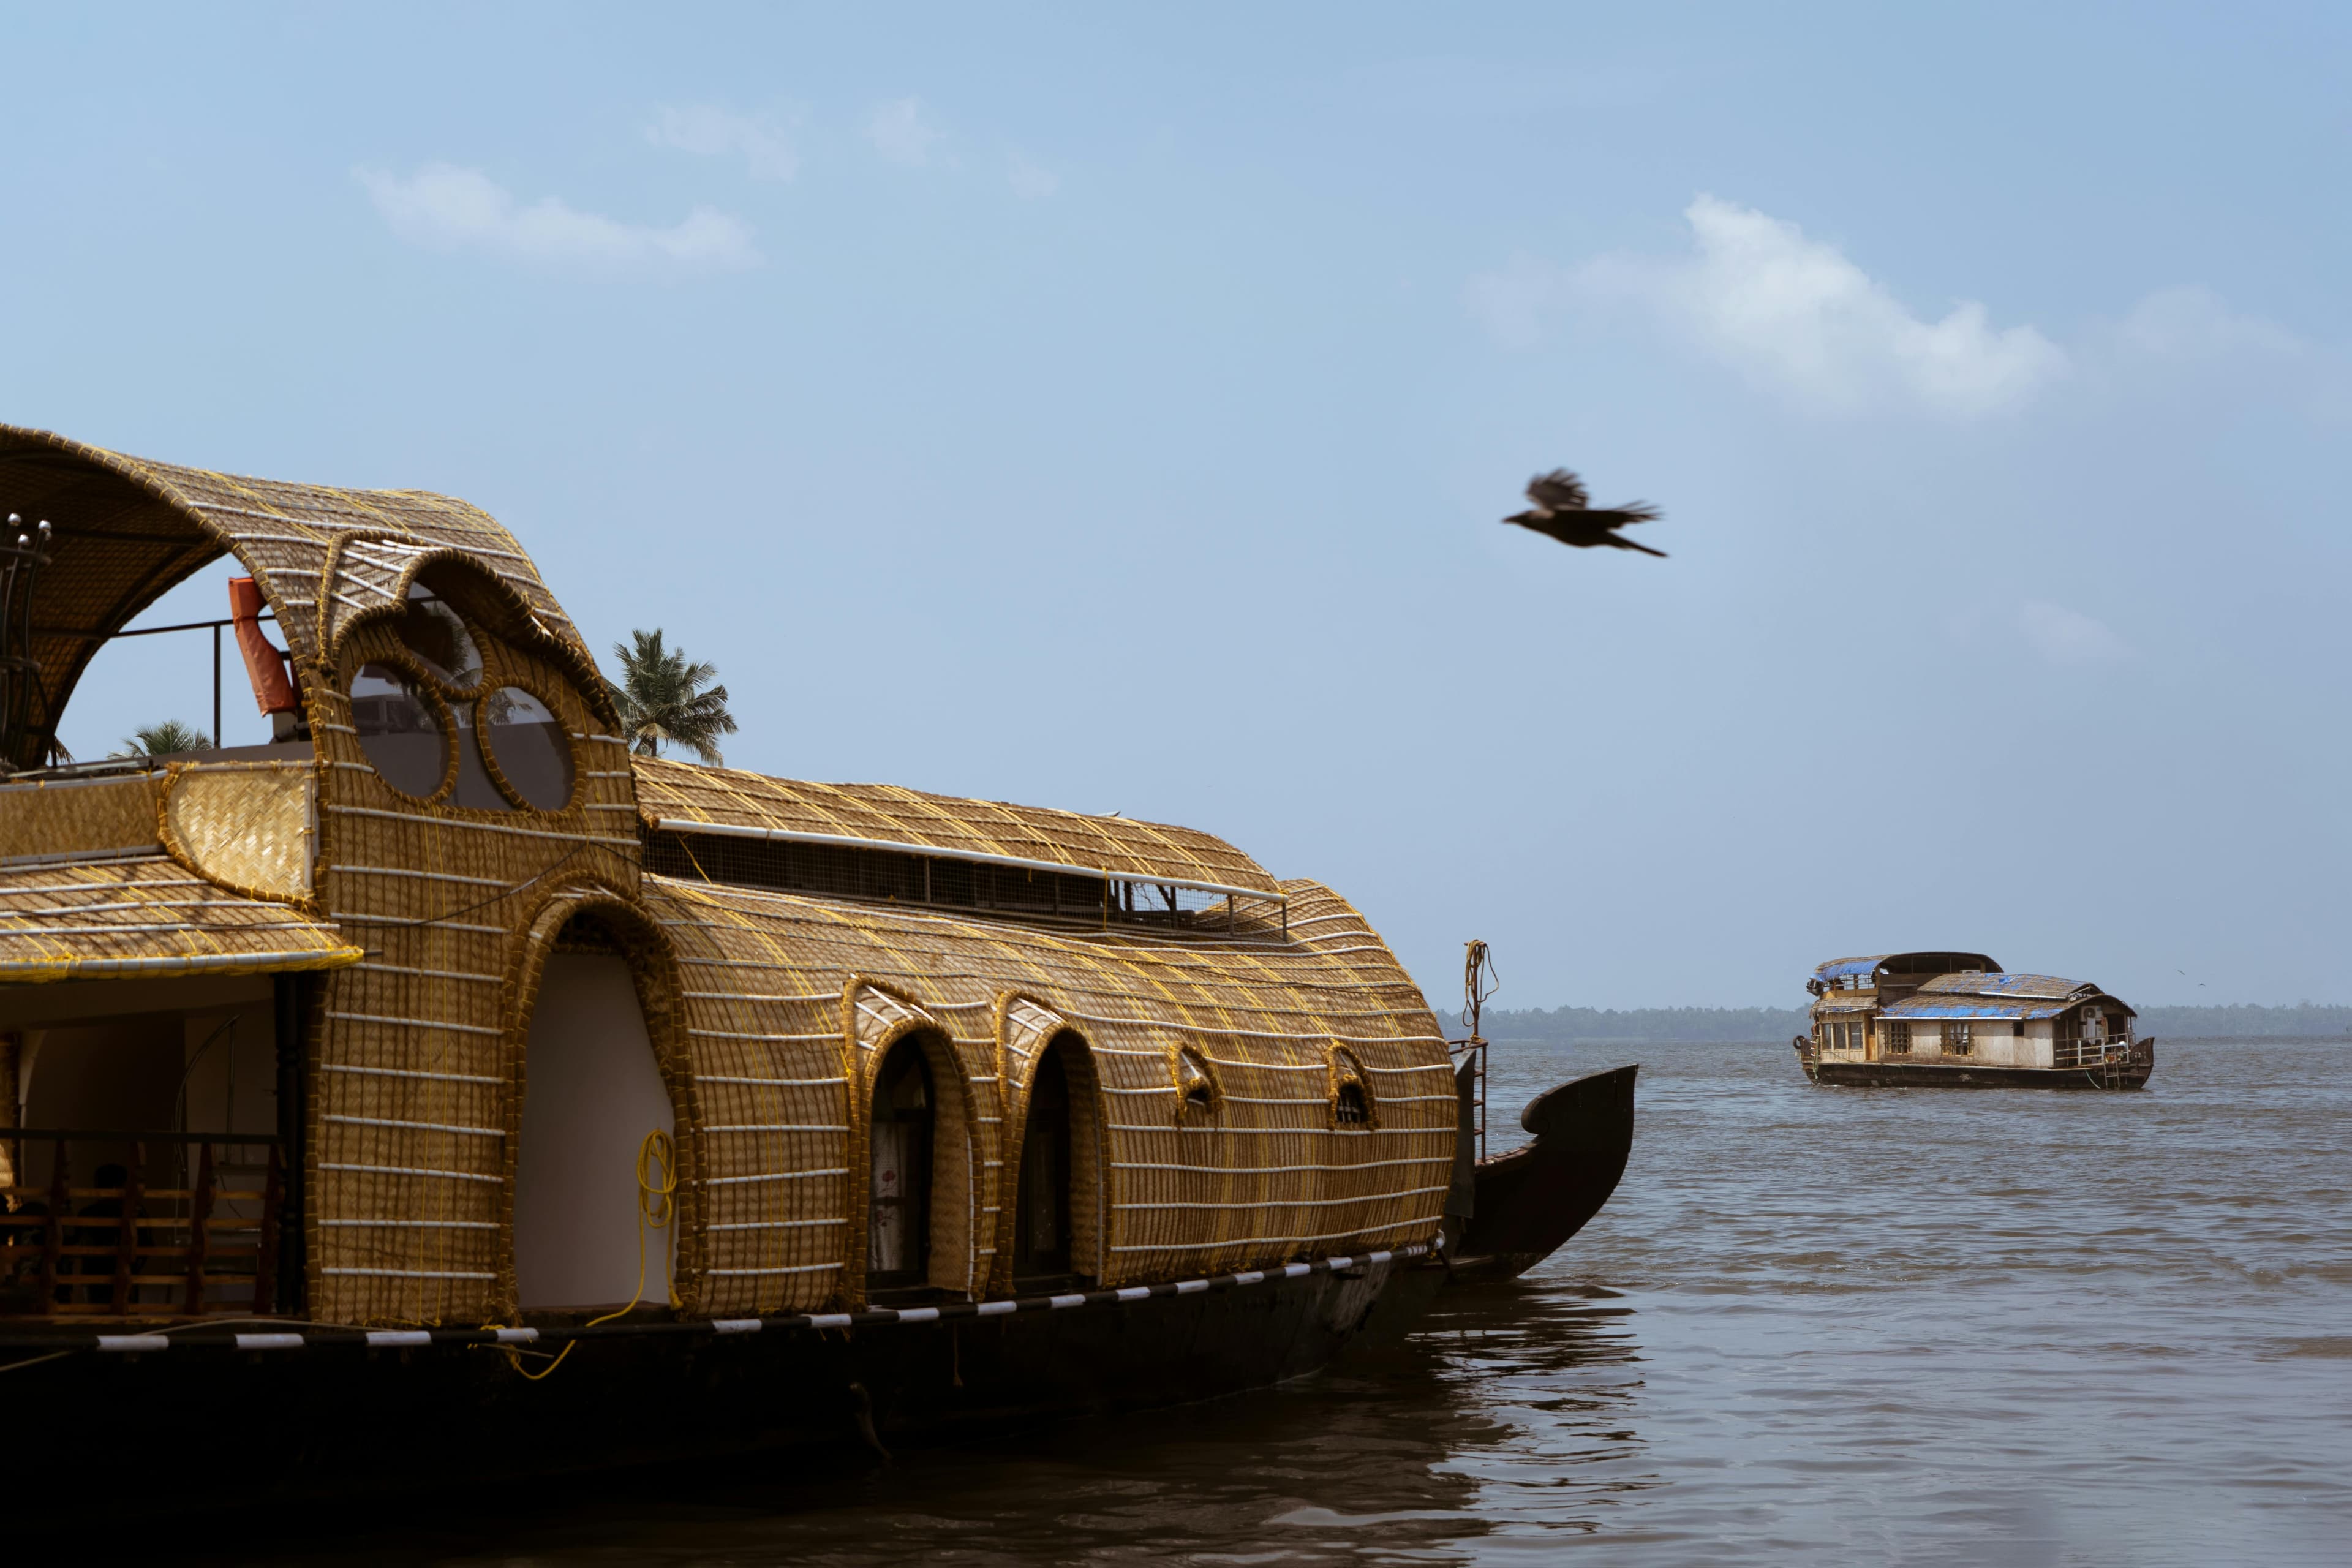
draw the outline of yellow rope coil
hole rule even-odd
[[[669,1230],[676,1216],[675,1196],[677,1184],[674,1142],[670,1134],[656,1128],[642,1139],[635,1165],[637,1188],[639,1266],[636,1286],[630,1301],[622,1308],[589,1321],[590,1328],[625,1316],[642,1301],[646,1274],[647,1232]],[[546,1368],[535,1373],[522,1368],[520,1353],[509,1347],[505,1352],[513,1367],[529,1381],[539,1381],[553,1373],[578,1342],[568,1342]],[[666,1283],[670,1308],[682,1307],[672,1279]]]

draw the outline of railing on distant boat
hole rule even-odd
[[[267,1316],[277,1311],[285,1175],[280,1139],[266,1134],[0,1129],[13,1182],[0,1186],[0,1318]],[[76,1185],[72,1155],[75,1145],[130,1147],[124,1178],[117,1187]],[[146,1185],[150,1144],[178,1146],[173,1185]],[[51,1157],[47,1182],[25,1184],[26,1154],[44,1145]]]
[[[2053,1067],[2059,1069],[2089,1068],[2126,1064],[2131,1061],[2140,1042],[2129,1038],[2100,1040],[2061,1038],[2054,1043]]]

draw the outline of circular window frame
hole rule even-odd
[[[354,732],[352,738],[375,781],[404,801],[432,805],[446,804],[456,787],[461,764],[455,712],[438,680],[401,646],[398,652],[379,654],[357,653],[349,674],[340,682],[340,693],[348,708],[355,700],[351,689],[371,665],[390,667],[404,674],[410,692],[427,703],[434,714],[444,748],[444,770],[439,783],[430,794],[419,795],[404,790],[384,775],[373,756],[368,755],[364,739]]]
[[[551,700],[547,692],[527,679],[499,679],[494,686],[485,665],[485,676],[478,693],[470,699],[477,752],[481,756],[485,771],[499,792],[519,811],[540,816],[552,816],[572,811],[580,802],[585,784],[581,760],[561,703]],[[555,721],[570,762],[571,784],[565,801],[554,807],[541,806],[527,800],[505,775],[490,740],[486,705],[498,691],[508,689],[520,690],[540,703]]]

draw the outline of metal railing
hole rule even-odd
[[[2129,1039],[2092,1040],[2080,1038],[2069,1039],[2062,1037],[2053,1043],[2053,1068],[2060,1069],[2089,1068],[2129,1062],[2135,1042]]]

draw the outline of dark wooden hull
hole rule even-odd
[[[1426,1309],[1444,1279],[1435,1264],[1403,1261],[1076,1311],[724,1336],[650,1334],[582,1342],[549,1377],[526,1382],[494,1347],[454,1345],[381,1352],[330,1343],[264,1354],[189,1345],[145,1356],[83,1352],[10,1373],[7,1392],[51,1453],[82,1456],[119,1451],[127,1433],[185,1433],[171,1464],[140,1464],[136,1486],[124,1486],[121,1465],[57,1464],[57,1483],[89,1490],[77,1500],[43,1486],[44,1512],[85,1521],[120,1516],[466,1489],[536,1477],[777,1450],[837,1454],[955,1438],[1029,1423],[1176,1405],[1265,1387],[1318,1371],[1349,1344],[1400,1335]]]
[[[1522,1111],[1521,1124],[1535,1139],[1521,1148],[1480,1161],[1475,1166],[1475,1209],[1455,1247],[1454,1279],[1463,1283],[1519,1275],[1549,1257],[1583,1227],[1603,1206],[1622,1175],[1633,1141],[1637,1064],[1574,1079],[1541,1094]]]
[[[2153,1040],[2136,1042],[2130,1058],[2109,1066],[2081,1068],[2016,1068],[1959,1062],[1880,1060],[1870,1061],[1817,1060],[1801,1044],[1797,1055],[1809,1079],[1819,1084],[1850,1087],[2006,1088],[2109,1090],[2143,1089],[2153,1074]]]

